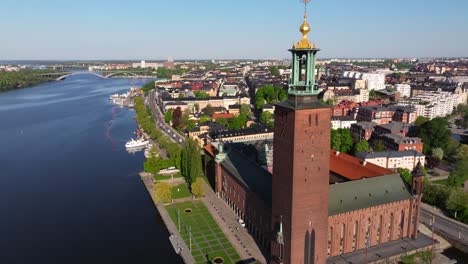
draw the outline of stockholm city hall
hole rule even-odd
[[[303,38],[291,48],[292,58],[292,66],[288,89],[288,100],[275,105],[273,151],[273,173],[269,172],[244,155],[245,145],[232,143],[212,142],[203,148],[207,157],[205,164],[205,173],[214,179],[214,188],[217,194],[245,223],[245,227],[259,245],[269,257],[269,262],[277,264],[317,264],[334,263],[332,258],[345,256],[349,253],[359,252],[370,247],[375,248],[384,246],[389,242],[400,240],[414,240],[418,238],[418,222],[422,191],[422,173],[420,164],[413,173],[413,187],[407,185],[396,172],[361,160],[353,156],[330,149],[331,117],[331,108],[318,99],[319,90],[316,81],[316,55],[320,50],[309,41],[307,36],[311,29],[305,11],[303,24],[299,27]]]

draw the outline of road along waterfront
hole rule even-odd
[[[143,152],[130,155],[125,151],[124,145],[136,128],[133,111],[113,106],[108,99],[111,94],[124,92],[133,86],[140,86],[148,80],[104,79],[88,75],[71,76],[63,81],[44,84],[28,89],[23,89],[0,94],[0,213],[0,263],[182,263],[180,257],[176,255],[168,239],[169,234],[138,175],[141,170],[144,159]]]

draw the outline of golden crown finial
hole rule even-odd
[[[293,47],[296,49],[310,49],[315,48],[315,45],[311,43],[310,42],[307,37],[307,35],[310,31],[311,30],[310,26],[307,21],[307,6],[310,1],[311,0],[302,0],[304,4],[304,21],[301,25],[299,29],[302,34],[302,38],[300,42]]]

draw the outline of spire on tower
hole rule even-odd
[[[301,41],[296,44],[293,48],[298,49],[312,49],[316,48],[316,46],[308,40],[307,35],[310,31],[310,26],[307,21],[307,6],[310,1],[311,0],[302,0],[304,4],[304,21],[301,25],[299,29],[302,34],[302,38]]]

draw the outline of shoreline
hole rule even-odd
[[[163,204],[157,202],[154,193],[154,182],[150,173],[142,172],[139,175],[139,176],[153,202],[161,217],[169,234],[170,234],[169,239],[173,246],[174,250],[182,259],[184,263],[189,264],[196,263],[191,253],[188,249],[188,247],[182,238],[175,225],[169,215]],[[183,249],[179,252],[177,252],[177,248],[178,246]]]

